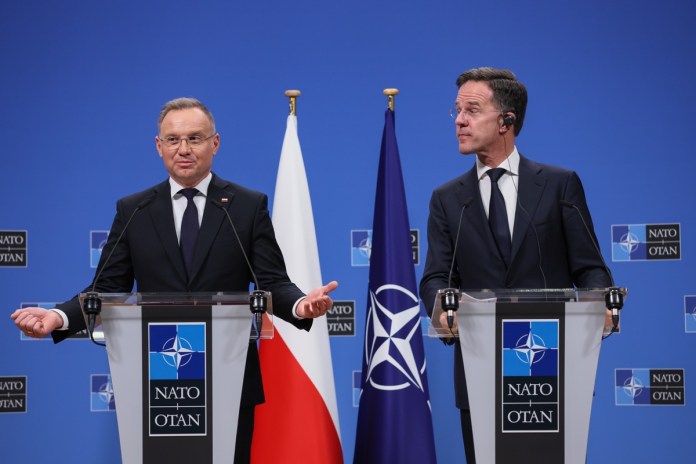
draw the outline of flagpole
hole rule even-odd
[[[296,116],[296,99],[301,95],[301,91],[297,90],[286,90],[285,93],[286,96],[289,97],[289,114],[295,116]]]
[[[399,93],[399,90],[395,88],[387,88],[383,90],[383,94],[387,95],[388,100],[387,105],[388,103],[388,109],[392,111],[394,111],[395,96]]]
[[[420,333],[421,320],[404,185],[395,130],[394,98],[398,93],[397,89],[389,88],[382,91],[388,98],[381,145],[376,188],[365,321],[365,339],[363,350],[359,407],[353,460],[355,464],[409,463],[436,464],[436,455],[423,338]]]

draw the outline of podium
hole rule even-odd
[[[459,309],[455,312],[468,390],[476,459],[479,464],[528,463],[550,463],[585,464],[594,384],[606,312],[605,297],[609,289],[566,289],[542,290],[509,289],[505,290],[467,290],[459,293]],[[432,337],[449,338],[453,336],[448,327],[441,324],[443,289],[437,295],[429,332]],[[626,289],[618,289],[625,296]]]
[[[228,463],[233,461],[243,377],[250,338],[271,338],[273,334],[270,297],[267,293],[268,311],[260,331],[252,322],[248,293],[120,293],[116,294],[101,294],[101,317],[115,401],[121,451],[123,463]],[[87,294],[80,294],[80,302],[84,302]]]

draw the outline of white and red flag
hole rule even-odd
[[[300,330],[286,322],[274,317],[275,332],[274,339],[260,341],[260,358],[266,403],[256,407],[254,435],[252,449],[252,463],[257,464],[296,462],[306,464],[330,464],[343,462],[334,380],[326,316],[314,319],[311,331]],[[310,196],[297,130],[297,117],[291,113],[288,119],[279,165],[272,211],[272,219],[278,243],[283,253],[289,277],[305,293],[323,285]]]

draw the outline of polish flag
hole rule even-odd
[[[282,463],[324,464],[343,463],[335,389],[326,316],[314,320],[310,331],[300,330],[278,318],[274,318],[275,333],[273,339],[260,341],[259,351],[266,403],[256,407],[254,434],[252,448],[252,464]],[[323,284],[319,261],[311,202],[297,130],[297,116],[290,114],[288,118],[277,177],[272,216],[276,237],[283,254],[290,279],[305,293]]]

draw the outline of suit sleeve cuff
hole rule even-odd
[[[54,330],[65,331],[63,330],[68,330],[69,326],[67,315],[61,310],[56,308],[52,308],[51,311],[53,311],[60,315],[63,321],[63,326]]]
[[[294,303],[292,311],[293,317],[298,320],[302,320],[306,318],[300,317],[297,313],[297,309],[300,302],[306,298],[304,296],[300,298]]]

